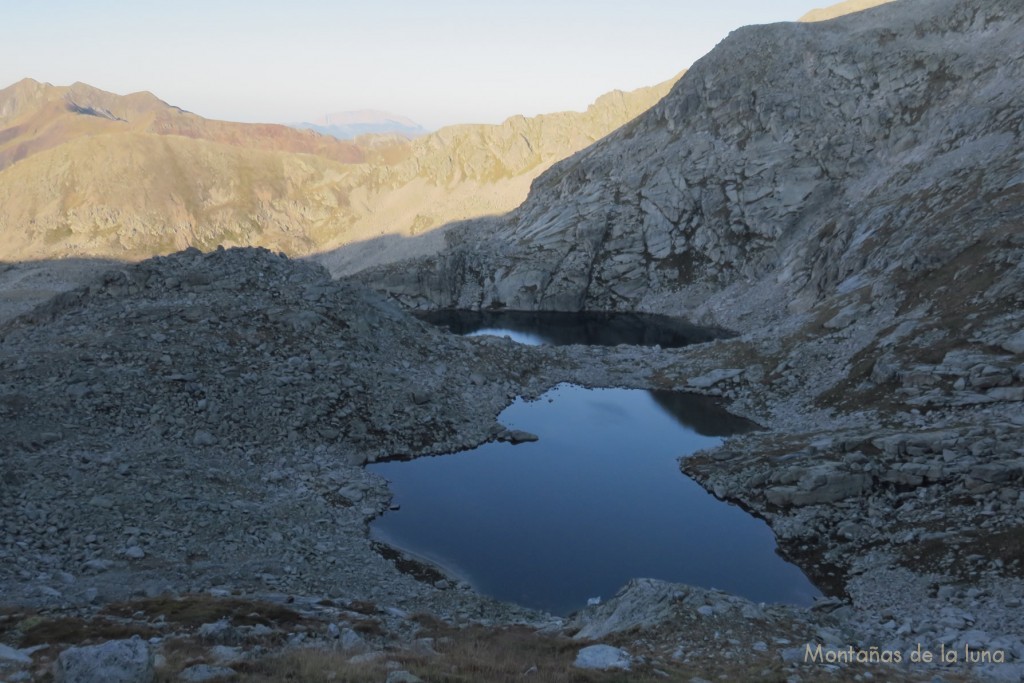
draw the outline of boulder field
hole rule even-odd
[[[267,659],[300,656],[375,681],[451,676],[472,652],[511,651],[517,671],[567,678],[598,662],[652,679],[821,680],[836,675],[859,680],[1020,680],[1024,674],[1024,342],[1024,196],[1023,7],[1011,0],[901,0],[833,21],[741,28],[696,64],[650,112],[535,179],[528,201],[511,214],[449,227],[438,252],[334,281],[321,266],[256,249],[181,252],[113,270],[0,326],[0,675],[25,679],[60,664],[59,649],[111,640],[162,675],[256,675]],[[361,465],[387,456],[443,453],[503,436],[494,418],[517,395],[533,397],[563,380],[587,385],[687,390],[710,395],[766,428],[687,459],[681,467],[712,492],[765,518],[781,547],[830,597],[809,610],[756,604],[713,591],[641,579],[565,620],[484,599],[470,587],[410,558],[383,552],[366,537],[367,523],[389,505],[387,486]],[[453,337],[412,318],[400,307],[640,311],[675,315],[737,332],[736,336],[683,348],[528,348],[499,339]]]

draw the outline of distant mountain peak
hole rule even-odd
[[[341,139],[351,139],[364,134],[398,134],[410,138],[417,137],[429,131],[409,118],[381,110],[364,109],[329,113],[310,122],[290,124],[292,128],[308,129]]]
[[[386,111],[370,109],[336,112],[327,114],[319,121],[313,122],[323,125],[337,125],[341,126],[365,124],[383,124],[392,123],[413,128],[420,128],[419,124],[406,117]]]

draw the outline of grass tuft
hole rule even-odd
[[[226,619],[235,625],[294,626],[305,622],[304,618],[293,610],[273,603],[237,598],[219,598],[203,595],[188,595],[178,598],[161,597],[114,604],[107,609],[107,613],[118,616],[129,617],[140,611],[150,618],[164,617],[168,622],[188,627],[197,627],[204,624]]]

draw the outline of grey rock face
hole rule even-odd
[[[365,640],[351,628],[342,628],[339,634],[339,643],[341,647],[345,652],[349,652],[355,654],[365,653],[369,648]]]
[[[631,581],[614,597],[603,604],[590,607],[576,618],[580,629],[575,638],[580,639],[599,639],[613,633],[622,632],[634,628],[647,628],[667,619],[676,608],[676,604],[685,594],[684,589],[680,586],[650,579],[636,579]]]
[[[832,465],[823,465],[798,472],[799,480],[795,486],[781,486],[770,488],[765,491],[766,498],[770,503],[780,506],[800,506],[835,502],[859,495],[870,489],[872,485],[872,475],[861,472],[850,472]]]
[[[447,233],[448,248],[436,257],[364,274],[368,281],[414,305],[471,308],[498,306],[526,309],[635,309],[704,316],[727,325],[746,315],[751,322],[813,305],[829,296],[870,288],[909,287],[942,267],[968,269],[970,245],[993,245],[1020,213],[1020,203],[996,201],[997,196],[1020,193],[1018,144],[1024,95],[1014,85],[1024,74],[1018,47],[1022,30],[1021,6],[1011,0],[906,0],[822,24],[782,24],[739,29],[697,63],[657,106],[611,136],[552,168],[534,183],[529,200],[504,219],[464,225]],[[866,313],[868,305],[851,301],[824,323],[827,330],[842,330]],[[1018,272],[1005,274],[1007,287],[1021,280]]]
[[[154,677],[153,657],[147,644],[139,638],[129,640],[111,641],[98,645],[68,648],[60,654],[54,666],[54,678],[59,683],[149,683]]]
[[[682,615],[699,621],[714,616],[749,619],[765,617],[764,609],[745,599],[714,590],[644,578],[630,580],[613,598],[602,604],[589,606],[573,615],[568,625],[575,629],[574,638],[578,640],[598,640],[610,635],[635,631],[640,632],[657,629],[676,622]]]

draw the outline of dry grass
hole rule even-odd
[[[563,636],[540,634],[527,627],[490,628],[479,626],[458,629],[423,613],[412,618],[421,626],[420,636],[433,638],[433,649],[410,650],[395,646],[369,662],[351,663],[351,655],[323,643],[307,649],[271,649],[269,654],[230,665],[237,674],[229,680],[265,683],[270,681],[380,683],[392,669],[402,668],[431,683],[460,683],[529,681],[539,683],[588,683],[686,681],[696,676],[708,680],[781,682],[789,675],[775,654],[734,658],[726,654],[701,656],[691,664],[675,662],[665,655],[679,639],[707,644],[711,636],[681,622],[664,631],[619,634],[605,642],[625,647],[636,655],[647,653],[655,663],[637,664],[632,672],[604,672],[579,670],[572,666],[578,651],[588,643],[574,641]],[[181,671],[196,664],[214,664],[208,645],[193,637],[180,635],[167,638],[156,648],[164,660],[156,675],[156,683],[178,682]],[[800,671],[802,681],[832,680],[854,682],[861,670],[856,668],[834,672],[811,667]],[[46,627],[48,637],[68,638],[58,632],[78,633],[86,624],[67,619],[42,621],[32,616],[33,628]],[[62,648],[49,648],[36,661],[35,680],[51,681],[50,664]],[[136,633],[101,633],[102,618],[88,624],[89,640],[127,637]],[[892,681],[917,680],[908,672],[877,668],[874,672]],[[183,610],[170,610],[166,604],[155,608],[181,616]],[[187,613],[197,615],[199,611],[194,600]]]
[[[179,681],[178,673],[183,670],[193,665],[201,663],[208,663],[208,645],[190,638],[170,638],[162,645],[161,653],[166,661],[166,666],[159,669],[156,678],[157,682]]]
[[[159,631],[146,625],[132,623],[126,624],[103,619],[85,620],[74,617],[49,619],[38,617],[33,617],[22,623],[19,647],[30,647],[43,644],[62,644],[75,645],[119,639],[126,639],[136,635],[146,638],[159,635]]]
[[[1007,577],[1024,578],[1024,527],[1017,526],[997,531],[970,531],[954,539],[946,538],[925,540],[909,545],[903,549],[899,564],[918,571],[934,572],[938,574],[949,574],[956,580],[966,584],[976,581],[976,573],[979,569],[988,568],[990,561],[998,559],[1004,562],[1000,573]]]
[[[383,662],[360,664],[352,664],[347,661],[348,657],[338,652],[323,650],[310,649],[293,652],[233,667],[241,674],[236,680],[259,682],[294,681],[314,683],[357,683],[368,682],[379,683],[386,679],[387,671]],[[167,677],[168,682],[176,679]]]
[[[339,652],[320,650],[301,650],[237,667],[244,681],[374,682],[379,683],[387,676],[386,662],[391,661],[427,681],[442,683],[463,683],[516,681],[527,680],[538,683],[570,682],[595,683],[626,680],[642,682],[667,680],[651,672],[638,671],[627,674],[620,672],[592,672],[574,669],[572,663],[581,644],[562,638],[539,635],[524,627],[497,629],[480,627],[458,630],[442,627],[443,636],[435,637],[435,645],[438,655],[422,655],[394,652],[373,663],[349,664],[347,655]]]
[[[236,625],[258,625],[286,627],[304,623],[304,618],[291,609],[273,603],[236,598],[216,598],[204,595],[187,595],[179,598],[156,598],[113,604],[105,611],[112,615],[128,617],[140,612],[149,618],[163,617],[170,623],[192,628],[225,619]]]

